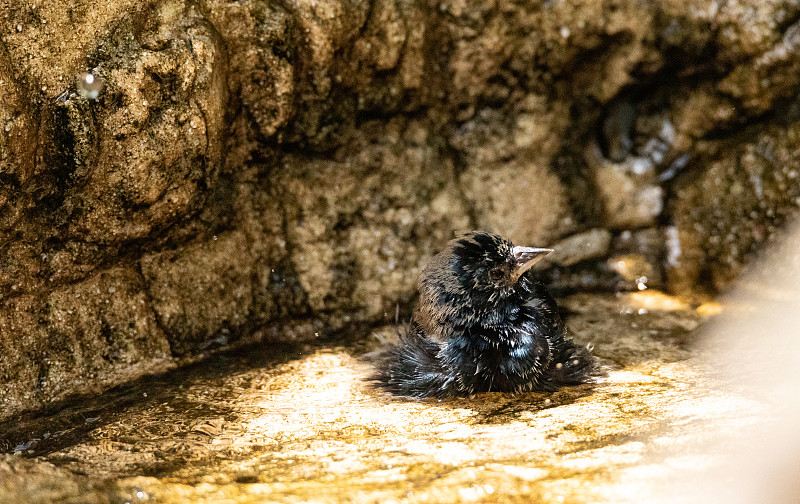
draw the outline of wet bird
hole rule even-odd
[[[419,301],[410,323],[399,335],[399,342],[380,351],[374,382],[380,387],[396,395],[414,398],[464,396],[486,391],[520,392],[525,391],[552,391],[560,386],[588,381],[596,368],[593,355],[565,338],[565,328],[558,313],[556,303],[543,284],[534,279],[528,269],[553,250],[517,246],[497,235],[484,232],[472,232],[452,240],[424,269],[418,281]]]

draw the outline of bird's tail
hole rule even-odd
[[[565,340],[563,345],[558,351],[542,378],[544,382],[550,383],[558,387],[564,385],[574,385],[596,381],[604,372],[597,359],[588,348],[579,347],[569,340]]]
[[[375,372],[370,379],[375,386],[395,395],[421,399],[429,397],[444,397],[452,395],[457,386],[456,378],[446,372],[437,356],[440,350],[439,345],[424,336],[421,329],[412,323],[399,331],[399,342],[388,346],[374,357]]]

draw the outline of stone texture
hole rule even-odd
[[[702,319],[690,306],[670,297],[637,293],[629,296],[580,296],[567,300],[569,330],[581,345],[591,344],[611,373],[598,384],[564,388],[553,394],[479,394],[474,397],[441,401],[411,401],[390,397],[369,386],[363,379],[371,369],[361,356],[395,334],[392,326],[343,346],[321,348],[306,344],[250,347],[237,352],[213,356],[203,363],[125,386],[100,398],[73,404],[71,414],[2,424],[0,446],[18,455],[0,460],[0,499],[26,491],[22,501],[47,498],[100,503],[107,499],[171,502],[215,500],[302,502],[321,499],[327,502],[372,502],[392,499],[425,502],[492,502],[498,499],[585,502],[620,490],[613,476],[644,460],[649,446],[666,444],[665,438],[683,445],[699,432],[668,428],[669,422],[694,425],[699,415],[712,415],[719,429],[732,430],[735,414],[754,405],[741,397],[729,393],[727,405],[720,405],[692,361],[687,363],[689,333]],[[675,473],[664,463],[656,473],[665,477]]]
[[[145,306],[133,319],[154,321],[147,345],[168,350],[173,363],[243,340],[305,340],[356,331],[409,312],[417,271],[456,232],[478,227],[505,234],[516,242],[546,246],[595,228],[615,236],[606,254],[544,272],[559,291],[635,289],[646,271],[649,284],[690,295],[723,287],[797,208],[795,166],[800,6],[791,1],[729,2],[682,0],[663,5],[638,2],[417,2],[331,0],[284,2],[200,0],[75,2],[27,1],[0,3],[0,315],[17,329],[0,333],[0,344],[11,350],[1,365],[16,391],[0,408],[0,418],[87,389],[71,378],[96,367],[99,389],[123,380],[128,370],[162,366],[161,353],[148,357],[136,341],[106,343],[132,357],[73,362],[39,386],[30,367],[69,345],[41,340],[51,329],[45,299],[125,270],[134,287],[119,290],[120,306]],[[97,350],[89,319],[60,329],[68,341]],[[104,84],[95,100],[80,93],[75,79],[88,71]],[[76,299],[72,312],[92,313],[91,301]],[[612,267],[621,261],[642,266],[630,274]],[[625,244],[625,235],[650,237]]]
[[[79,393],[96,393],[145,373],[161,371],[174,366],[168,342],[155,319],[140,275],[129,268],[112,268],[85,281],[57,288],[45,296],[23,295],[7,300],[0,311],[0,352],[0,380],[3,384],[2,407],[13,411],[21,405],[38,406]]]
[[[554,250],[543,260],[556,265],[567,267],[578,263],[582,261],[606,256],[612,241],[612,235],[607,229],[593,229],[588,231],[571,236],[560,241],[552,246]]]
[[[7,10],[2,29],[11,33],[4,41],[19,79],[36,80],[37,89],[28,89],[8,74],[17,94],[27,98],[19,119],[6,123],[5,136],[10,139],[22,139],[20,130],[31,129],[37,141],[26,148],[33,149],[31,168],[3,169],[3,211],[19,216],[15,228],[5,230],[10,239],[4,241],[1,286],[19,293],[51,288],[53,284],[76,281],[108,261],[124,254],[121,248],[136,240],[151,240],[204,206],[220,165],[226,101],[226,58],[215,30],[194,9],[177,2],[160,3],[160,7],[145,14],[113,12],[97,17],[89,3],[66,13],[53,2],[35,11],[35,18],[24,24]],[[106,84],[96,103],[81,97],[74,92],[76,73],[90,69]],[[59,49],[59,40],[72,25],[67,16],[73,16],[92,43],[85,54],[75,54],[78,48]],[[11,142],[7,159],[26,158]],[[77,36],[69,32],[73,45]],[[25,113],[34,115],[25,121]]]
[[[459,181],[477,227],[494,230],[517,243],[544,244],[570,229],[571,214],[567,191],[558,176],[549,170],[548,163],[560,146],[559,139],[567,125],[567,116],[561,104],[552,105],[547,103],[545,97],[532,94],[522,98],[523,102],[516,111],[504,112],[485,108],[459,127],[450,139],[451,146],[459,151]]]
[[[671,289],[687,294],[697,292],[703,287],[716,290],[721,289],[737,276],[749,257],[763,250],[767,243],[779,235],[783,225],[800,204],[800,166],[799,121],[794,121],[765,128],[752,139],[735,146],[726,147],[720,146],[710,156],[712,160],[706,170],[686,180],[680,187],[679,193],[674,202],[674,238],[668,271]]]
[[[307,293],[310,311],[326,318],[331,329],[347,327],[348,322],[393,318],[398,304],[408,305],[425,258],[430,256],[457,232],[467,231],[471,227],[464,203],[456,187],[452,165],[441,154],[426,122],[397,120],[384,124],[375,122],[364,126],[361,134],[342,150],[336,160],[311,160],[304,156],[288,155],[280,161],[283,168],[274,183],[281,188],[280,200],[284,202],[288,245],[299,282]]]
[[[244,325],[251,311],[269,312],[271,307],[267,305],[254,306],[254,260],[243,232],[230,232],[208,242],[182,248],[180,253],[164,252],[143,257],[141,261],[143,275],[148,284],[148,290],[153,306],[170,341],[173,352],[182,355],[205,348],[224,330],[228,334],[231,328],[238,328]]]
[[[636,158],[626,162],[622,165],[609,162],[603,159],[598,149],[593,146],[587,152],[587,162],[592,166],[595,177],[595,183],[598,188],[603,204],[606,220],[609,227],[616,229],[632,229],[651,226],[655,224],[664,207],[664,190],[655,183],[655,175],[652,169],[637,171]]]
[[[754,502],[765,496],[791,495],[796,453],[786,448],[797,444],[796,366],[776,366],[773,345],[752,347],[752,327],[741,326],[735,304],[725,305],[701,352],[696,345],[702,315],[679,298],[647,292],[621,295],[577,295],[564,300],[568,330],[580,345],[589,344],[609,372],[594,384],[564,388],[552,394],[485,393],[462,399],[411,401],[387,396],[364,383],[369,369],[362,354],[392,337],[394,327],[344,345],[324,348],[311,345],[260,346],[210,357],[206,362],[125,386],[97,398],[75,402],[69,411],[2,425],[0,446],[16,454],[0,457],[0,502],[228,502],[458,502],[699,502],[724,496],[726,502]],[[775,294],[785,301],[778,306],[796,314],[797,240],[784,250],[793,258],[793,275],[770,273],[767,278],[791,283],[755,281],[745,294],[748,322],[781,330],[763,337],[794,357],[800,347],[795,336],[796,316],[777,323]],[[770,498],[772,502],[793,502],[791,498]],[[752,304],[754,291],[765,297]],[[780,443],[779,447],[763,445],[763,440]],[[730,346],[732,333],[742,337]]]
[[[796,393],[800,344],[796,336],[800,261],[800,227],[721,303],[695,309],[680,298],[650,291],[628,294],[571,296],[562,302],[570,335],[597,355],[608,373],[595,383],[562,389],[552,394],[481,393],[469,398],[411,401],[388,396],[365,383],[370,351],[392,337],[393,327],[331,347],[308,345],[261,345],[213,356],[203,363],[134,382],[94,398],[76,400],[62,411],[0,423],[0,449],[10,453],[0,457],[0,502],[203,502],[208,500],[245,502],[321,500],[328,502],[514,502],[714,502],[794,502],[797,496],[796,473],[800,401]],[[760,334],[758,345],[753,345],[753,334]],[[708,321],[709,312],[723,313]],[[120,272],[112,284],[127,276]]]
[[[229,61],[227,80],[232,96],[241,101],[243,112],[254,124],[258,133],[264,137],[271,136],[288,121],[294,110],[293,98],[296,90],[297,40],[299,36],[296,19],[283,7],[276,3],[254,2],[236,2],[211,1],[207,3],[208,20],[214,27],[225,27],[219,30],[229,54],[234,55]]]

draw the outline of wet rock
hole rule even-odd
[[[634,231],[626,230],[613,237],[607,230],[595,230],[565,239],[563,242],[573,242],[575,255],[570,254],[570,258],[583,258],[579,261],[559,265],[554,261],[543,265],[543,270],[539,275],[540,279],[546,283],[551,291],[560,297],[583,292],[612,291],[636,291],[650,288],[665,289],[664,270],[664,234],[656,228],[647,228]],[[588,247],[584,250],[584,242],[593,236],[600,248]],[[552,246],[556,249],[550,256],[558,254],[562,241]],[[582,257],[586,251],[593,251],[593,257]]]
[[[737,432],[741,415],[756,413],[756,406],[735,392],[718,393],[689,352],[690,331],[702,320],[692,308],[669,296],[638,293],[628,296],[579,296],[563,301],[571,334],[581,346],[589,344],[610,373],[595,384],[564,388],[552,394],[487,393],[442,401],[410,401],[378,392],[363,380],[370,368],[359,355],[381,343],[380,337],[358,338],[355,346],[322,348],[305,345],[253,347],[212,357],[210,361],[124,386],[107,396],[74,404],[71,414],[57,413],[48,418],[28,419],[0,428],[0,445],[11,448],[39,438],[33,449],[0,461],[0,501],[21,489],[24,481],[35,482],[19,500],[47,495],[84,502],[140,495],[139,500],[215,500],[222,493],[247,503],[271,499],[290,502],[317,499],[322,491],[331,502],[366,502],[413,497],[420,502],[464,501],[493,502],[500,499],[541,502],[619,500],[618,493],[630,488],[628,480],[644,465],[647,474],[637,476],[647,488],[686,469],[670,461],[652,462],[650,449],[673,448],[705,461],[699,441],[712,432]],[[383,339],[394,333],[393,326],[380,329]],[[623,503],[642,498],[638,493]]]
[[[647,288],[649,282],[657,277],[657,270],[655,265],[647,260],[644,256],[637,254],[629,254],[625,255],[616,255],[609,258],[608,263],[609,268],[616,272],[623,278],[632,284],[637,290],[643,290]]]
[[[767,243],[778,236],[781,226],[800,204],[800,185],[796,182],[800,176],[798,122],[792,122],[782,127],[769,127],[745,143],[727,148],[720,145],[707,169],[678,186],[673,214],[674,227],[670,233],[670,253],[667,273],[671,288],[686,295],[698,291],[698,286],[713,291],[721,289],[737,276],[749,257],[764,249]]]
[[[225,43],[230,59],[226,77],[232,95],[241,101],[247,116],[255,123],[258,133],[266,138],[276,133],[278,129],[286,124],[294,111],[293,98],[295,91],[298,56],[297,44],[298,30],[295,19],[286,9],[275,4],[266,4],[255,2],[235,2],[211,1],[207,3],[209,11],[209,22],[216,27],[223,27],[219,32]]]
[[[0,478],[3,482],[2,498],[10,499],[12,495],[36,496],[35,500],[39,502],[52,501],[64,501],[79,493],[84,489],[81,478],[77,478],[71,473],[55,466],[22,459],[13,455],[4,455],[0,462]],[[81,499],[88,503],[98,503],[103,502],[101,497],[86,496]],[[28,502],[34,502],[33,498]]]
[[[426,258],[432,256],[458,231],[463,232],[470,228],[465,207],[454,181],[452,169],[441,155],[424,122],[398,120],[388,124],[370,123],[342,152],[340,161],[312,159],[295,154],[284,157],[272,183],[281,188],[280,198],[284,202],[288,245],[293,252],[291,259],[312,311],[324,315],[333,328],[345,327],[348,322],[393,318],[398,303],[406,305],[416,288],[417,276]]]
[[[653,291],[668,264],[668,287],[683,294],[723,288],[770,239],[798,206],[798,6],[790,2],[558,2],[374,2],[76,1],[5,2],[0,8],[0,377],[4,386],[0,417],[51,404],[52,422],[24,415],[2,424],[0,447],[21,454],[0,461],[0,500],[107,502],[241,499],[373,501],[650,501],[629,488],[690,479],[715,457],[697,449],[710,433],[728,433],[741,444],[742,415],[765,416],[761,401],[716,387],[690,345],[701,318],[691,306]],[[442,403],[408,402],[378,395],[361,380],[370,370],[353,355],[380,342],[366,328],[408,311],[420,267],[456,232],[475,227],[503,233],[518,242],[542,245],[592,235],[595,244],[541,274],[557,291],[647,289],[617,296],[576,296],[562,302],[570,332],[580,344],[591,344],[610,372],[602,382],[546,395],[489,395]],[[95,400],[73,399],[191,359],[212,349],[249,340],[269,340],[268,344],[130,384]],[[354,337],[353,346],[324,349],[303,343],[336,332]],[[95,99],[80,92],[75,77],[88,72],[105,83]],[[661,463],[648,456],[660,447],[668,453]],[[282,356],[279,341],[293,342]]]
[[[179,1],[165,2],[148,15],[143,27],[137,30],[133,20],[121,22],[112,32],[103,52],[96,55],[95,73],[105,80],[105,86],[93,118],[85,105],[70,97],[62,104],[60,114],[71,117],[67,125],[81,150],[71,162],[77,167],[69,182],[82,188],[63,196],[75,201],[66,236],[103,244],[113,235],[113,243],[148,237],[195,213],[204,205],[209,189],[214,188],[221,159],[225,109],[227,101],[227,60],[220,37],[197,11]],[[88,183],[100,179],[104,184]]]
[[[634,228],[654,225],[664,206],[665,191],[656,183],[653,169],[640,169],[636,158],[630,158],[623,164],[612,163],[604,160],[598,146],[593,144],[587,149],[586,156],[587,163],[593,168],[596,186],[604,203],[606,225],[612,228]]]
[[[565,212],[569,208],[563,187],[558,179],[547,171],[542,165],[518,162],[472,168],[461,176],[465,194],[475,208],[477,228],[493,230],[517,243],[547,243],[560,233],[558,224],[569,217]]]
[[[94,393],[134,378],[144,373],[161,371],[174,365],[168,341],[154,316],[141,276],[131,269],[122,267],[110,269],[83,282],[59,287],[44,297],[27,295],[4,300],[0,315],[0,348],[4,357],[0,362],[0,381],[5,384],[0,409],[7,414],[52,403],[77,392]]]
[[[571,266],[585,260],[603,257],[607,254],[611,243],[612,235],[607,229],[594,229],[586,232],[571,236],[550,246],[555,250],[545,258],[545,261],[564,267]]]
[[[559,147],[559,132],[566,124],[562,110],[550,108],[542,96],[530,95],[524,98],[522,109],[509,121],[501,112],[488,109],[480,111],[474,119],[463,124],[451,138],[450,144],[460,152],[463,165],[459,167],[459,184],[472,211],[476,227],[499,233],[518,243],[544,244],[572,228],[564,223],[572,219],[567,190],[561,180],[548,169],[548,163]],[[551,128],[542,128],[540,124],[548,124]]]
[[[18,195],[19,188],[34,175],[35,167],[36,145],[35,141],[37,130],[34,117],[26,106],[24,89],[15,80],[13,70],[14,63],[6,50],[1,50],[0,55],[0,92],[4,98],[0,104],[0,178],[0,232],[5,232],[16,224],[27,204],[23,196]]]
[[[184,247],[179,253],[167,252],[144,256],[141,261],[142,272],[147,282],[148,293],[152,301],[153,309],[170,342],[171,349],[177,357],[206,348],[217,340],[217,344],[227,344],[226,334],[247,324],[250,312],[257,310],[269,312],[271,306],[254,306],[254,260],[246,236],[241,232],[231,232],[192,247]]]
[[[121,245],[157,235],[196,212],[205,204],[208,190],[214,186],[222,154],[222,136],[226,101],[226,59],[218,35],[196,11],[180,2],[167,2],[148,14],[146,22],[139,22],[140,13],[123,14],[110,7],[97,17],[94,9],[75,9],[68,24],[63,9],[49,4],[38,11],[39,21],[23,25],[22,31],[9,27],[10,36],[6,42],[8,61],[18,61],[26,51],[35,54],[23,70],[41,83],[41,90],[27,90],[21,83],[22,75],[6,74],[0,78],[18,100],[6,102],[19,110],[10,129],[0,131],[10,150],[1,156],[17,165],[1,171],[8,176],[0,188],[3,213],[16,220],[16,241],[0,244],[0,261],[16,263],[19,257],[60,254],[63,265],[52,272],[30,264],[3,269],[1,283],[18,285],[20,292],[50,287],[42,281],[53,275],[59,281],[80,279],[104,261],[118,256]],[[90,58],[92,72],[105,81],[103,92],[92,103],[75,93],[75,76],[86,68],[83,57]],[[71,45],[59,50],[58,34],[78,22],[77,32],[99,30],[89,55],[75,53],[77,35],[70,35]],[[16,146],[25,130],[36,135],[34,168],[23,168],[27,156]],[[113,21],[110,27],[101,29],[93,23]],[[86,248],[94,248],[95,256],[87,259]],[[49,62],[58,60],[60,65],[54,68]]]
[[[38,328],[42,300],[68,287],[91,283],[119,268],[144,273],[126,301],[132,307],[147,292],[146,317],[159,322],[172,356],[190,359],[198,352],[248,339],[311,339],[393,318],[411,303],[418,268],[456,232],[478,227],[504,234],[519,243],[546,244],[596,228],[621,235],[665,226],[668,250],[613,241],[607,253],[543,273],[566,289],[639,288],[609,267],[608,257],[639,256],[658,278],[665,258],[677,291],[710,277],[714,286],[724,285],[746,258],[792,212],[794,127],[767,126],[774,121],[793,126],[797,107],[791,107],[797,82],[797,5],[765,1],[756,6],[688,0],[661,6],[628,1],[602,4],[441,2],[434,7],[416,2],[326,0],[284,3],[205,1],[65,2],[9,2],[0,7],[0,94],[0,311],[8,316],[17,305]],[[93,97],[75,80],[88,73],[104,84]],[[4,345],[25,347],[46,332],[38,336],[2,335]],[[23,369],[32,357],[12,352],[3,366]],[[42,397],[61,397],[62,390],[43,388]],[[63,328],[76,341],[83,337],[73,326]]]
[[[628,282],[626,290],[642,290],[646,288],[665,289],[666,285],[665,274],[665,233],[658,229],[650,228],[634,231],[624,231],[614,238],[613,251],[607,262],[608,266]]]

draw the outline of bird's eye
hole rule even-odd
[[[489,278],[493,281],[498,281],[502,279],[505,275],[505,273],[502,268],[498,267],[494,267],[496,268],[492,268],[489,272]]]

